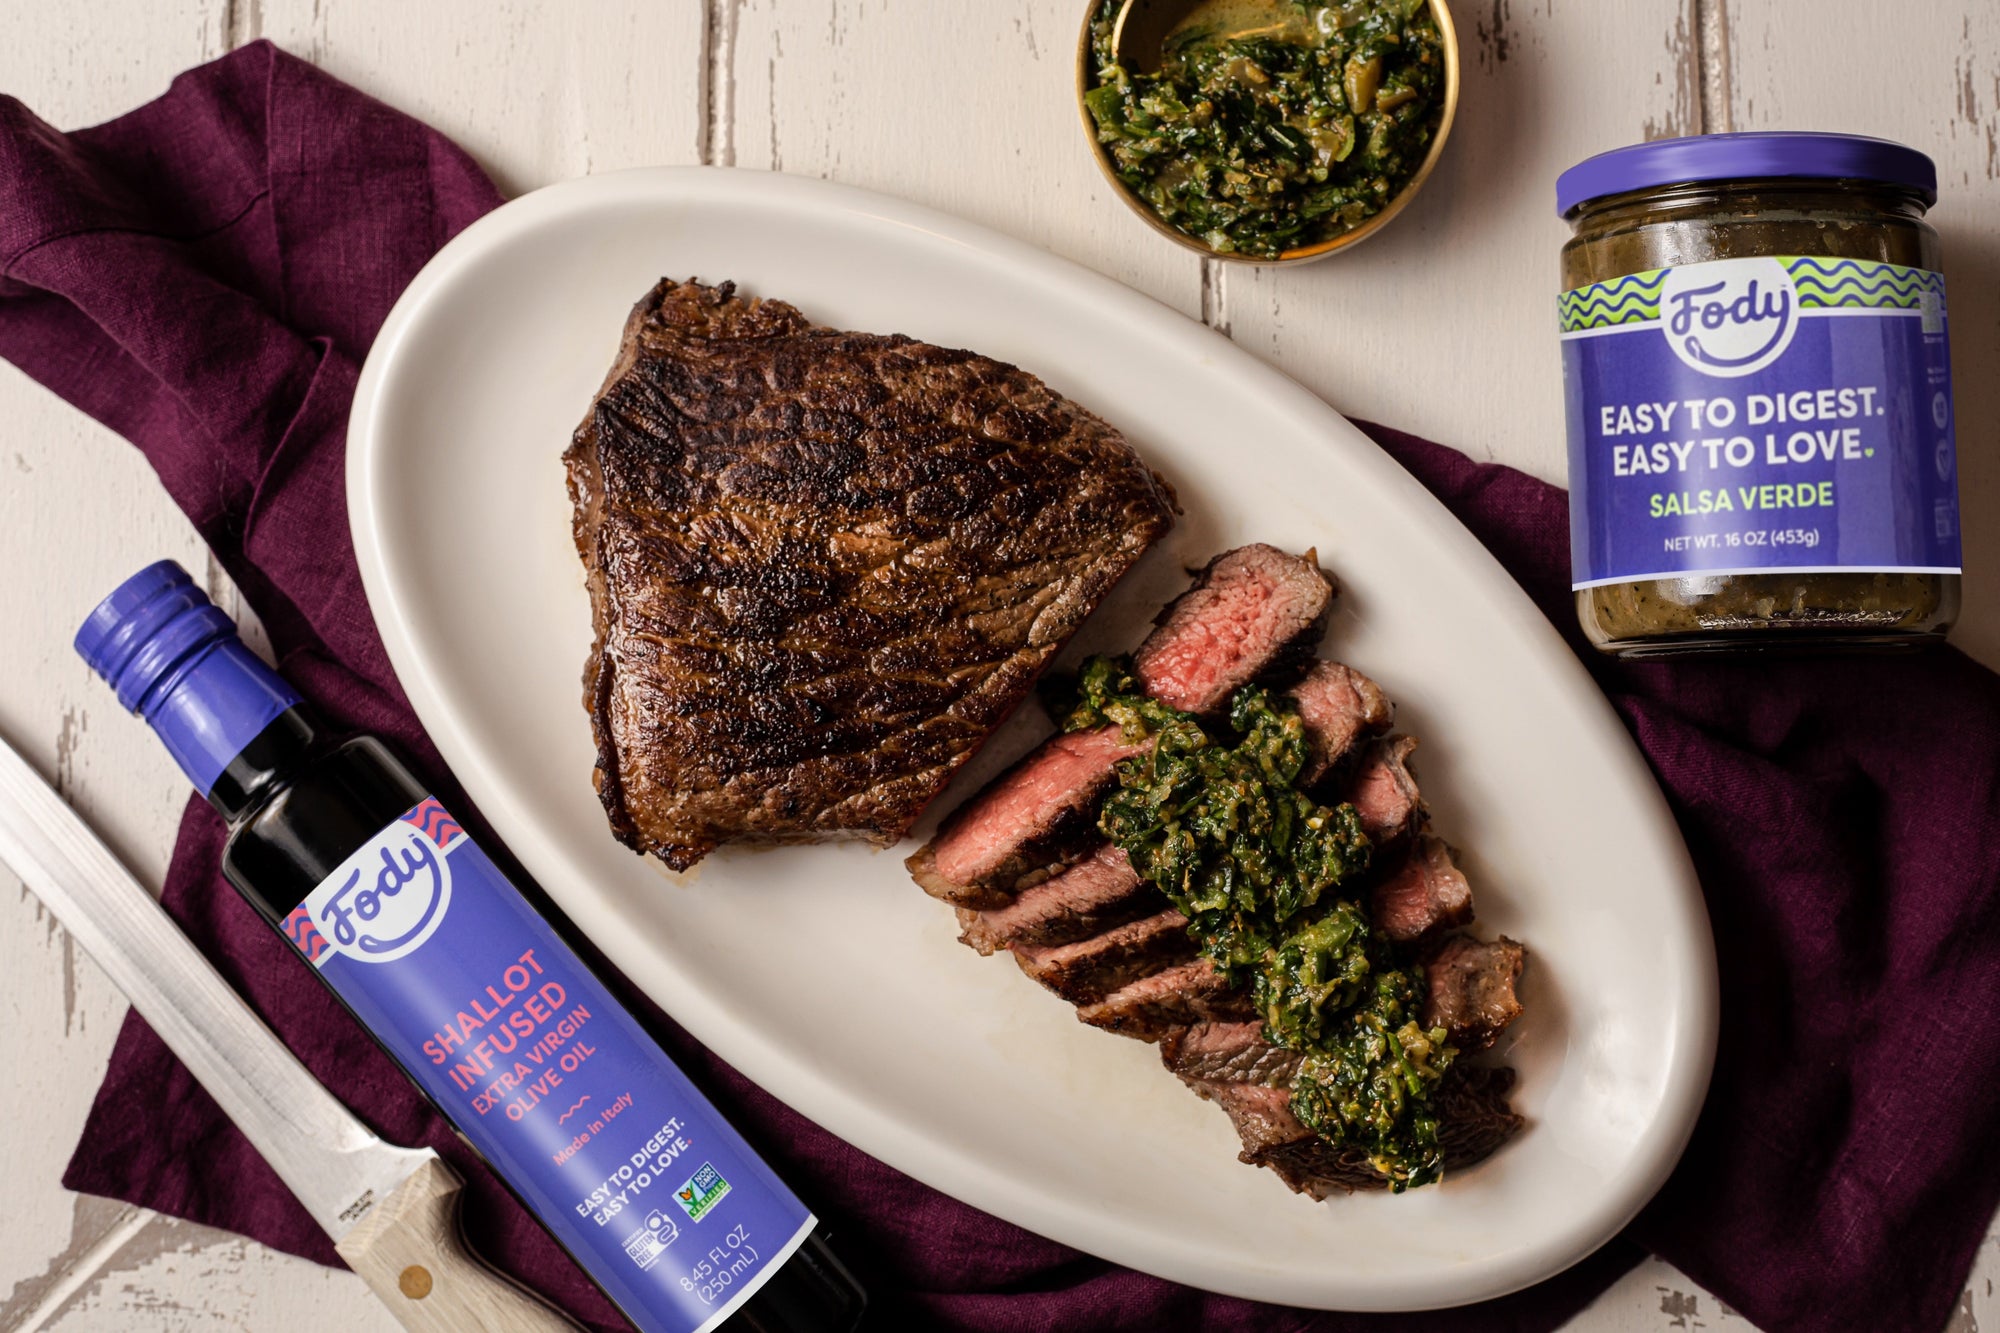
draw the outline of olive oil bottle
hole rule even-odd
[[[173,562],[158,562],[126,581],[93,611],[75,639],[78,652],[150,726],[229,826],[224,875],[293,948],[632,1322],[647,1333],[843,1333],[858,1323],[866,1297],[828,1245],[815,1217],[658,1047],[414,774],[374,737],[334,738],[297,692],[239,642],[235,626]]]

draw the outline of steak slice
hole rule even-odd
[[[1134,871],[1124,851],[1105,843],[1090,854],[1047,881],[1023,891],[1004,907],[983,911],[960,908],[961,941],[985,956],[1010,945],[1033,946],[1061,945],[1087,939],[1110,928],[1149,915],[1165,905],[1165,898]]]
[[[1319,1201],[1336,1192],[1385,1188],[1387,1183],[1357,1147],[1332,1145],[1305,1127],[1291,1112],[1289,1085],[1182,1077],[1202,1098],[1216,1102],[1230,1118],[1242,1145],[1239,1160],[1273,1170],[1292,1189]],[[1515,1078],[1513,1069],[1455,1066],[1439,1084],[1435,1098],[1446,1171],[1464,1169],[1484,1159],[1521,1129],[1526,1121],[1510,1109],[1506,1098]]]
[[[1370,921],[1374,929],[1386,939],[1400,943],[1409,943],[1468,922],[1473,914],[1472,892],[1465,875],[1454,865],[1450,849],[1442,840],[1427,834],[1415,840],[1400,863],[1370,890]]]
[[[1415,779],[1407,763],[1418,742],[1413,736],[1395,735],[1370,742],[1362,752],[1358,766],[1346,790],[1345,799],[1354,805],[1364,832],[1378,848],[1395,843],[1419,828],[1425,819],[1425,811]]]
[[[948,816],[933,839],[904,862],[919,885],[935,897],[970,908],[993,908],[1007,905],[1019,891],[1040,881],[1096,836],[1091,819],[1098,797],[1113,783],[1116,763],[1150,748],[1151,740],[1129,745],[1116,725],[1091,730],[1053,735]]]
[[[1093,1004],[1119,988],[1195,957],[1196,946],[1187,929],[1188,919],[1178,911],[1170,908],[1151,916],[1113,928],[1093,938],[1069,944],[1043,947],[1014,946],[1013,952],[1022,971],[1064,999],[1077,1004]]]
[[[1342,762],[1362,739],[1385,732],[1393,722],[1394,708],[1385,694],[1372,680],[1342,664],[1321,659],[1289,692],[1299,713],[1312,750],[1298,780],[1300,786],[1311,786]]]
[[[1302,1060],[1301,1053],[1265,1041],[1261,1021],[1204,1023],[1166,1033],[1159,1042],[1162,1058],[1167,1069],[1186,1080],[1253,1083],[1289,1088]]]
[[[1521,944],[1503,936],[1491,944],[1463,935],[1447,939],[1425,962],[1428,993],[1423,1021],[1427,1027],[1445,1027],[1452,1045],[1467,1053],[1488,1048],[1522,1012],[1515,985],[1525,966],[1526,950]]]
[[[1156,627],[1133,656],[1133,674],[1143,690],[1154,699],[1192,714],[1210,714],[1222,707],[1234,692],[1280,661],[1286,650],[1313,642],[1334,594],[1312,551],[1300,558],[1263,544],[1251,544],[1217,556],[1198,576],[1192,588],[1163,610]]]
[[[1439,1115],[1439,1136],[1447,1169],[1462,1169],[1485,1159],[1522,1129],[1527,1121],[1512,1110],[1507,1098],[1517,1080],[1514,1068],[1456,1065],[1439,1084],[1436,1099]]]
[[[584,683],[599,756],[595,781],[615,835],[683,870],[725,841],[896,840],[1009,711],[1106,591],[1172,523],[1173,495],[1110,426],[1018,369],[965,351],[813,325],[789,304],[740,298],[732,287],[664,280],[635,306],[609,377],[565,454],[576,544],[587,574],[595,634]]]
[[[985,909],[999,907],[1074,857],[1080,827],[1112,780],[1115,763],[1143,749],[1126,745],[1115,727],[1055,736],[956,810],[931,842],[905,862],[911,874],[927,892],[957,905]],[[1146,692],[1175,706],[1210,712],[1241,684],[1268,669],[1315,627],[1332,599],[1332,588],[1312,559],[1291,556],[1265,545],[1242,547],[1216,557],[1183,596],[1170,605],[1134,659],[1134,670]],[[1138,664],[1147,659],[1154,663],[1149,675]]]
[[[1087,1024],[1145,1041],[1157,1041],[1173,1029],[1208,1021],[1244,1020],[1253,1017],[1250,993],[1246,987],[1230,987],[1208,958],[1199,958],[1135,980],[1097,1001],[1079,1008],[1078,1018]]]

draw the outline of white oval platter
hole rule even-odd
[[[831,1131],[948,1194],[1092,1254],[1219,1292],[1309,1307],[1394,1311],[1470,1302],[1526,1286],[1572,1263],[1615,1234],[1660,1185],[1684,1147],[1709,1078],[1716,1024],[1714,958],[1706,914],[1680,835],[1645,764],[1592,680],[1510,577],[1444,508],[1333,409],[1223,337],[1104,277],[981,227],[874,193],[784,175],[674,167],[573,180],[517,199],[455,237],[403,294],[368,358],[353,408],[348,463],[350,513],[365,587],[396,670],[428,731],[486,816],[572,920],[665,1009],[748,1076]],[[1246,540],[1317,551],[1343,584],[1325,649],[1381,681],[1413,734],[1437,830],[1466,853],[1483,931],[1521,938],[1531,949],[1523,1018],[1500,1054],[1520,1071],[1517,1104],[1530,1128],[1491,1160],[1432,1189],[1313,1203],[1238,1161],[1231,1126],[1161,1069],[1153,1048],[1086,1028],[1002,958],[982,958],[957,943],[954,916],[904,876],[901,855],[852,845],[723,852],[677,879],[614,842],[589,782],[594,753],[579,688],[591,625],[558,459],[612,359],[628,308],[662,275],[736,281],[750,294],[787,299],[816,322],[970,348],[1022,366],[1120,427],[1179,491],[1187,516],[1098,611],[1065,655],[1130,648],[1189,566]],[[1033,706],[1002,728],[917,833],[1048,728]]]

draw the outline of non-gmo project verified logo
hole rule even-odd
[[[691,1221],[699,1222],[729,1193],[731,1186],[709,1163],[705,1163],[675,1191],[675,1200]]]

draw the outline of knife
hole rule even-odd
[[[411,1333],[578,1330],[578,1325],[480,1260],[465,1244],[458,1220],[462,1178],[432,1150],[397,1147],[380,1139],[319,1083],[231,988],[97,836],[15,750],[0,740],[0,856],[116,983],[156,1033],[209,1092],[336,1244],[337,1252]]]

